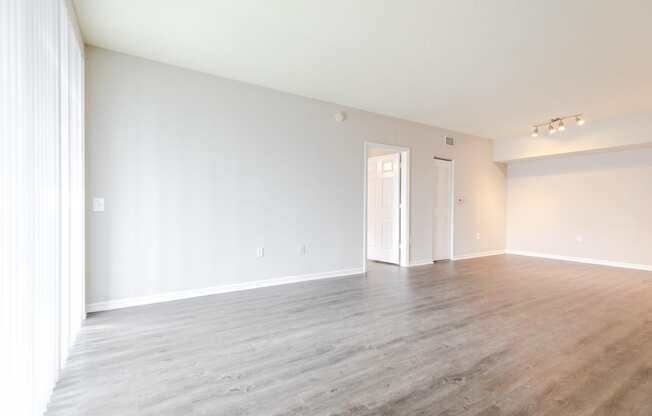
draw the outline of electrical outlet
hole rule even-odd
[[[257,249],[257,257],[264,257],[264,247],[260,247],[258,248]]]
[[[583,243],[583,236],[579,235],[578,234],[575,238],[577,243]]]
[[[308,255],[307,254],[307,248],[305,244],[301,244],[298,249],[299,253],[299,255],[304,256]]]
[[[481,235],[478,231],[478,233],[476,233],[476,240],[480,240],[481,239]]]

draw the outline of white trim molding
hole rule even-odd
[[[491,256],[506,254],[505,250],[493,250],[495,251],[478,252],[474,253],[469,253],[460,255],[456,255],[450,260],[454,261],[470,259]],[[423,259],[419,260],[414,260],[410,262],[409,267],[421,266],[435,263],[434,262],[433,259]]]
[[[421,260],[415,260],[411,261],[408,267],[413,267],[427,265],[432,265],[433,263],[433,259],[423,259]]]
[[[652,265],[637,264],[589,258],[581,257],[566,256],[544,253],[519,250],[508,249],[504,252],[507,254],[517,255],[550,259],[575,262],[598,265],[631,269],[648,271],[652,271]]]
[[[360,275],[364,273],[362,268],[356,268],[326,272],[283,277],[225,285],[196,289],[192,289],[158,294],[138,297],[127,298],[91,303],[86,306],[86,312],[96,312],[171,301],[191,298],[210,295],[240,291],[266,287],[323,279],[347,276]]]
[[[461,260],[477,258],[484,257],[499,255],[506,254],[505,250],[494,250],[492,251],[480,252],[463,254],[454,256],[453,260],[458,261],[456,260]]]

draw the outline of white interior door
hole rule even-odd
[[[452,255],[451,250],[451,238],[452,184],[452,162],[438,159],[433,159],[434,184],[435,188],[434,192],[433,211],[433,260],[435,261],[451,259]]]
[[[368,259],[399,264],[400,220],[400,153],[368,158],[368,195],[367,254]]]

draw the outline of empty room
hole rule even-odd
[[[0,416],[347,416],[652,415],[652,3],[648,0],[435,0],[429,1],[201,0],[0,0]]]

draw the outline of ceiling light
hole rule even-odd
[[[551,118],[547,121],[540,123],[532,124],[532,137],[538,137],[539,129],[547,128],[549,134],[553,134],[557,132],[557,131],[562,132],[566,130],[566,121],[574,119],[579,126],[585,124],[582,114],[573,114],[559,117]]]

